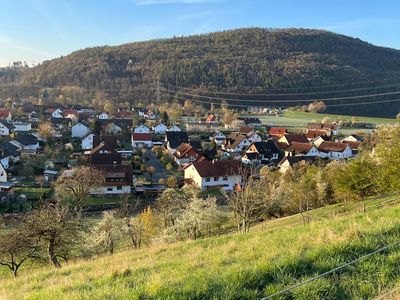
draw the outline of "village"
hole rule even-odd
[[[257,175],[263,167],[283,174],[300,162],[312,164],[318,161],[347,160],[357,155],[363,137],[356,134],[340,136],[340,124],[335,122],[308,123],[306,128],[294,130],[261,122],[259,116],[253,112],[244,112],[240,115],[224,108],[216,113],[205,110],[203,115],[180,116],[169,122],[167,112],[159,113],[156,108],[133,107],[129,108],[115,107],[108,112],[78,105],[73,106],[20,104],[10,102],[7,107],[0,110],[1,157],[0,174],[0,206],[3,212],[16,212],[32,206],[41,197],[48,197],[58,176],[67,174],[76,166],[89,166],[103,173],[104,183],[90,192],[93,199],[92,204],[113,203],[113,197],[127,194],[152,199],[168,188],[181,187],[186,184],[193,184],[206,193],[239,190],[244,181],[242,167],[247,166]],[[224,114],[231,114],[229,123],[223,118]],[[257,113],[272,113],[269,108]]]

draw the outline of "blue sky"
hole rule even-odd
[[[242,27],[266,27],[271,28],[294,27],[325,29],[359,38],[374,44],[400,49],[400,1],[395,0],[259,0],[0,0],[0,66],[4,66],[15,60],[25,60],[30,64],[67,54],[75,50],[98,45],[115,45],[135,41],[195,34]]]

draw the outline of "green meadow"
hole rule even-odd
[[[0,299],[213,299],[260,299],[372,252],[384,246],[400,240],[400,200],[398,194],[382,199],[377,198],[366,201],[364,205],[353,203],[335,205],[312,211],[308,223],[304,223],[304,214],[268,221],[253,227],[249,234],[231,234],[171,244],[158,243],[151,247],[138,250],[124,249],[113,255],[99,257],[88,260],[71,261],[60,269],[49,267],[40,267],[31,270],[23,269],[18,278],[14,279],[6,273],[1,273]],[[391,248],[330,275],[304,285],[274,299],[369,299],[384,294],[400,284],[400,244]]]

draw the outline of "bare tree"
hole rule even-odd
[[[145,232],[144,224],[143,223],[141,219],[142,218],[129,218],[131,219],[127,219],[126,225],[124,229],[125,233],[130,237],[132,244],[132,245],[135,249],[139,249],[141,247]]]
[[[94,229],[95,244],[100,247],[105,249],[105,252],[112,254],[114,253],[115,245],[116,242],[120,236],[120,221],[115,216],[115,212],[106,211],[103,214],[102,220],[97,224],[95,230]]]
[[[226,195],[231,212],[233,220],[237,225],[239,232],[246,233],[250,230],[250,226],[267,213],[269,208],[273,205],[270,197],[266,180],[256,179],[251,175],[245,182],[241,189],[230,194]]]
[[[9,231],[3,231],[0,235],[0,265],[8,268],[12,273],[14,277],[17,277],[18,271],[22,264],[31,259],[36,259],[39,248],[39,240],[31,235],[25,230],[24,231],[19,225],[17,228]]]
[[[69,197],[74,203],[76,212],[80,214],[85,200],[89,196],[90,192],[94,190],[98,187],[104,182],[104,178],[102,172],[96,169],[90,167],[82,166],[63,173],[56,181],[55,190],[57,195]]]

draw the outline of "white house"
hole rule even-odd
[[[117,165],[102,165],[94,167],[99,170],[103,173],[103,175],[105,180],[101,186],[91,191],[91,195],[113,195],[130,194],[133,181],[131,166]]]
[[[353,154],[352,149],[349,145],[345,143],[333,142],[324,141],[318,146],[319,156],[319,157],[324,158],[332,159],[335,160],[346,159],[352,157]]]
[[[210,138],[210,140],[214,140],[217,145],[219,146],[225,141],[226,137],[227,136],[220,131],[218,131],[214,133]]]
[[[133,133],[131,138],[132,146],[134,149],[151,148],[153,145],[152,141],[152,137],[150,133]]]
[[[39,149],[39,142],[37,138],[37,137],[34,136],[29,134],[27,135],[19,135],[13,140],[10,143],[22,150],[35,151],[38,149]]]
[[[90,131],[89,127],[81,123],[78,123],[71,127],[71,134],[72,138],[81,138],[87,135]]]
[[[95,134],[91,133],[82,139],[81,144],[81,148],[84,150],[88,150],[93,149],[94,140],[96,136]]]
[[[16,121],[14,122],[13,123],[14,127],[15,127],[14,131],[17,132],[28,132],[32,130],[31,125],[32,124],[28,122]]]
[[[134,129],[134,133],[145,133],[149,134],[150,133],[150,129],[146,126],[145,125],[141,125],[135,128]]]
[[[313,145],[309,143],[293,142],[290,146],[285,149],[285,156],[311,156],[315,157],[319,156],[319,152],[317,148]]]
[[[64,118],[63,113],[64,112],[60,109],[59,108],[55,109],[51,114],[51,117],[54,118]]]
[[[252,142],[250,142],[248,138],[244,135],[238,135],[232,143],[224,147],[227,152],[241,152],[245,150]]]
[[[184,170],[184,177],[186,182],[194,184],[203,190],[212,187],[219,187],[225,190],[232,190],[243,183],[241,167],[241,162],[237,160],[231,160],[211,161],[204,159],[200,159],[187,166]]]
[[[174,125],[170,127],[166,130],[169,132],[180,132],[182,131],[178,126]]]
[[[5,120],[0,120],[0,135],[3,136],[9,136],[15,129],[14,125],[10,122]]]
[[[254,142],[261,142],[262,140],[262,139],[258,134],[253,131],[254,132],[250,132],[247,136],[248,140],[253,143]]]
[[[97,115],[97,118],[101,120],[108,120],[109,118],[109,114],[105,112],[101,112],[103,113]]]
[[[164,135],[166,132],[168,128],[165,124],[161,123],[154,126],[154,134]]]
[[[267,164],[273,161],[277,161],[279,157],[279,150],[276,145],[274,141],[269,140],[267,141],[255,142],[250,145],[242,156],[241,159],[243,163],[247,164],[256,165]]]
[[[1,149],[0,161],[1,165],[5,168],[3,169],[7,169],[9,168],[9,164],[10,162],[11,156],[4,151],[4,149]]]
[[[34,111],[33,111],[29,114],[28,118],[30,122],[34,122],[35,123],[39,122],[39,114]]]

